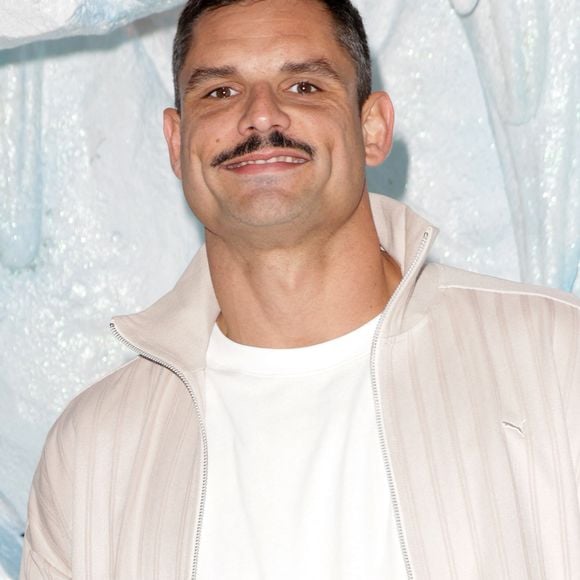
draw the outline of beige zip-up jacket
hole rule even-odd
[[[399,263],[406,276],[386,309],[374,342],[371,360],[376,405],[377,441],[382,450],[409,579],[580,579],[580,515],[578,489],[580,462],[580,303],[567,294],[495,279],[423,262],[436,231],[407,208],[382,196],[372,196],[373,213],[382,245]],[[205,251],[201,249],[173,291],[142,313],[114,319],[114,332],[142,355],[74,398],[51,430],[33,482],[20,578],[129,579],[188,579],[196,576],[206,488],[212,485],[211,456],[204,429],[204,360],[210,333],[219,310],[212,288]]]

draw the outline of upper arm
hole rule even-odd
[[[28,531],[25,537],[20,568],[20,580],[70,580],[73,576],[69,573],[65,573],[55,567],[40,555],[33,550],[27,537]]]
[[[70,419],[65,411],[50,431],[33,479],[28,506],[28,520],[23,550],[20,575],[20,579],[53,578],[71,578],[72,534],[72,510],[73,492],[71,464],[72,460],[70,456],[74,448],[74,432]]]
[[[566,415],[567,428],[575,471],[577,485],[580,490],[580,307],[570,306],[556,307],[553,321],[554,343],[554,354],[563,403]]]

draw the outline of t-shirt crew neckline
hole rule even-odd
[[[281,349],[266,348],[250,346],[237,343],[226,337],[216,323],[213,328],[207,352],[207,368],[225,370],[230,369],[240,373],[267,375],[294,374],[310,373],[340,365],[362,356],[369,356],[372,341],[380,314],[360,327],[346,334],[322,343],[304,347]]]

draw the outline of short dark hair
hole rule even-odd
[[[350,0],[315,0],[326,8],[334,21],[337,41],[347,52],[354,62],[357,73],[357,90],[358,100],[361,107],[371,93],[372,77],[370,53],[366,34],[361,16]],[[174,40],[172,66],[176,109],[180,112],[181,104],[181,97],[178,80],[188,53],[191,47],[194,24],[203,13],[248,0],[189,0],[185,6],[180,16]]]

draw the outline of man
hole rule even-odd
[[[363,165],[380,163],[390,151],[393,123],[392,106],[386,93],[371,93],[368,50],[360,18],[347,0],[198,0],[187,4],[180,20],[174,50],[176,109],[166,110],[164,126],[173,170],[182,181],[188,203],[206,228],[206,243],[173,291],[141,314],[116,318],[111,327],[120,340],[142,355],[75,398],[52,429],[33,483],[22,567],[22,578],[195,578],[199,579],[574,578],[580,574],[580,511],[578,506],[580,375],[578,348],[580,305],[571,296],[424,263],[436,230],[401,204],[367,193]]]

